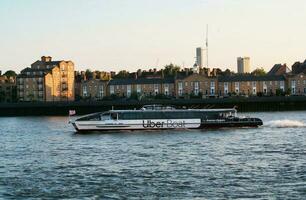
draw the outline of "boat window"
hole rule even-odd
[[[101,120],[109,120],[110,118],[110,113],[103,113],[101,116]]]
[[[110,117],[111,117],[112,120],[117,120],[117,113],[111,113]]]
[[[99,121],[100,119],[100,114],[93,114],[95,115],[90,115],[77,119],[77,121]]]

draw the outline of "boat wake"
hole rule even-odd
[[[291,120],[276,120],[274,121],[270,121],[265,124],[266,127],[277,128],[301,128],[306,127],[306,124],[305,123],[301,121]]]

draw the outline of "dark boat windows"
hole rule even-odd
[[[107,113],[103,113],[101,116],[101,120],[103,121],[104,120],[117,120],[117,116],[118,114],[113,112],[109,113],[108,111]]]
[[[100,119],[100,114],[91,114],[93,115],[89,115],[78,119],[75,121],[99,121]]]
[[[186,111],[178,112],[150,112],[146,111],[144,112],[125,112],[119,113],[119,119],[125,120],[142,119],[188,119],[201,118],[203,117],[203,113],[199,112],[190,112]]]

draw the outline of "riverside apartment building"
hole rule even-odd
[[[47,102],[58,101],[74,101],[75,97],[74,88],[74,63],[71,61],[66,61],[62,60],[58,61],[53,61],[51,56],[42,56],[41,59],[34,62],[31,66],[24,69],[21,72],[17,77],[17,96],[19,101],[43,101]]]

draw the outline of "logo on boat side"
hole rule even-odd
[[[160,121],[154,122],[150,120],[143,120],[143,127],[146,128],[185,128],[185,121],[176,121],[168,120],[165,122],[158,122]]]

